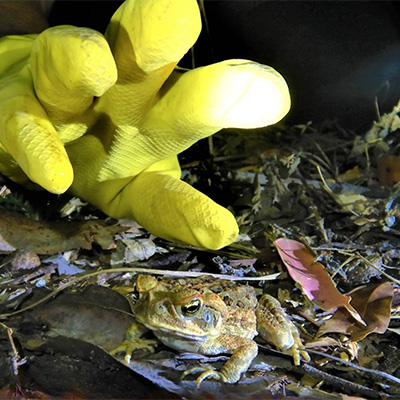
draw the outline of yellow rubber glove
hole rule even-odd
[[[54,193],[61,193],[67,190],[93,204],[114,218],[131,217],[154,234],[169,240],[179,241],[215,250],[233,242],[237,236],[238,230],[234,215],[182,181],[176,155],[200,139],[227,127],[250,128],[265,126],[279,121],[290,109],[290,95],[284,79],[272,68],[246,60],[230,60],[185,72],[175,68],[181,58],[195,42],[200,32],[201,22],[196,0],[127,0],[114,14],[104,37],[96,31],[68,26],[50,28],[38,36],[11,36],[0,39],[0,170],[14,180],[23,184],[33,182]]]

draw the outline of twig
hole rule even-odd
[[[19,314],[31,309],[48,300],[67,288],[79,282],[98,275],[106,273],[110,274],[113,273],[143,273],[148,274],[187,277],[192,277],[207,276],[214,277],[218,279],[235,280],[259,281],[274,280],[281,274],[279,273],[256,277],[238,277],[227,275],[209,273],[185,271],[174,271],[153,269],[137,267],[125,267],[123,268],[116,268],[100,270],[90,273],[85,273],[74,278],[67,282],[62,284],[50,293],[39,300],[19,310],[7,313],[0,314],[0,318],[5,318]]]
[[[372,263],[367,259],[359,253],[357,251],[357,256],[362,260],[369,266],[375,269],[384,276],[399,285],[400,285],[400,281],[396,279]]]
[[[329,247],[319,246],[317,247],[312,247],[313,252],[314,251],[321,250],[327,250],[336,251],[343,255],[347,255],[351,258],[350,262],[351,261],[358,258],[360,259],[369,266],[375,269],[381,274],[390,280],[394,282],[399,285],[400,285],[400,280],[398,280],[387,273],[383,270],[372,263],[370,261],[357,251],[357,252],[353,253],[341,250],[340,248],[333,247]],[[355,249],[360,247],[354,246],[351,246]],[[339,269],[344,265],[342,264],[335,272]],[[346,260],[345,263],[349,263],[349,260]],[[338,247],[338,244],[334,245]],[[387,269],[390,266],[386,266]],[[392,268],[395,269],[397,268]]]
[[[4,324],[0,322],[0,326],[2,327],[6,330],[11,349],[11,357],[12,369],[15,376],[17,377],[18,373],[19,366],[25,363],[25,359],[21,359],[20,357],[14,341],[13,338],[13,331],[11,328]]]
[[[385,398],[391,398],[393,397],[385,393],[379,392],[359,384],[357,384],[348,380],[334,376],[326,372],[320,370],[308,364],[304,364],[302,367],[305,372],[313,376],[323,380],[333,386],[340,388],[341,391],[349,392],[349,391],[365,396],[369,398],[378,398],[376,399]]]
[[[248,246],[240,243],[234,243],[230,245],[224,250],[214,250],[206,249],[182,243],[172,242],[167,242],[162,239],[158,238],[158,242],[162,244],[165,243],[165,246],[173,246],[172,251],[179,251],[176,249],[185,249],[214,254],[218,255],[223,256],[246,259],[254,258],[254,255],[258,254],[259,250],[253,247]],[[243,252],[249,253],[244,255]],[[237,250],[237,253],[233,252]]]
[[[321,356],[341,363],[352,368],[365,372],[390,381],[400,385],[400,379],[394,376],[382,371],[373,370],[365,367],[360,366],[351,362],[343,360],[337,357],[324,353],[311,349],[307,349],[308,352],[319,355]]]
[[[355,255],[351,255],[337,268],[336,268],[332,274],[331,278],[334,278],[337,273],[341,270],[343,269],[343,267],[355,259],[356,257]]]

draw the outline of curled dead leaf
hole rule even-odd
[[[394,293],[393,286],[389,281],[381,284],[358,287],[349,293],[352,298],[351,303],[361,316],[366,323],[366,326],[359,326],[344,309],[337,310],[332,318],[324,323],[318,332],[318,336],[331,332],[341,333],[351,335],[351,341],[357,341],[361,340],[371,333],[385,333],[389,325],[391,314],[391,305]]]

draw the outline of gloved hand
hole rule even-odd
[[[264,126],[277,122],[286,114],[290,106],[289,91],[283,78],[271,68],[246,60],[230,60],[185,72],[175,68],[180,59],[194,43],[202,27],[196,0],[126,0],[113,16],[104,37],[96,31],[68,26],[58,26],[46,30],[38,36],[11,36],[0,39],[0,170],[12,179],[23,184],[33,182],[54,193],[62,193],[68,189],[73,194],[95,205],[109,215],[117,218],[132,217],[154,234],[166,239],[214,249],[230,244],[237,236],[238,229],[234,215],[182,181],[176,155],[197,141],[227,127],[252,128]]]

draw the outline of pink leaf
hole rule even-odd
[[[282,238],[275,241],[274,243],[277,248],[281,258],[293,280],[301,285],[303,291],[311,301],[324,310],[328,310],[339,307],[345,307],[352,317],[365,326],[365,324],[358,312],[350,305],[351,297],[342,294],[336,289],[335,285],[330,276],[322,264],[315,262],[315,257],[308,248],[298,241]]]

